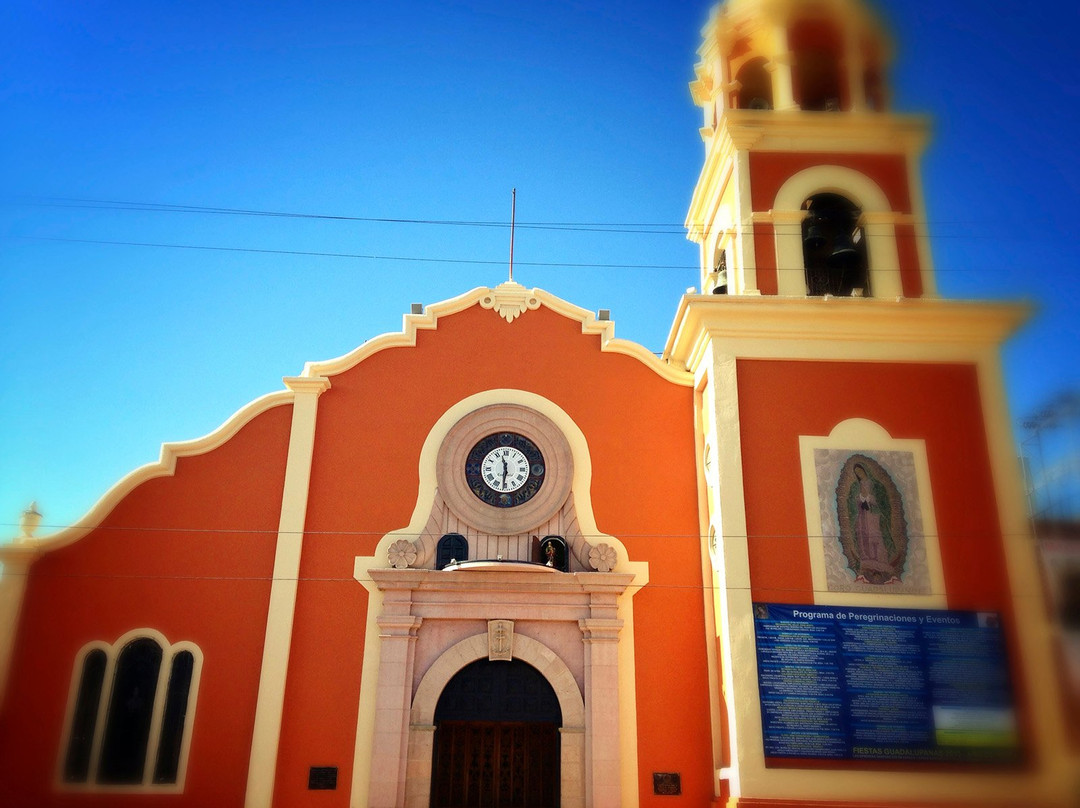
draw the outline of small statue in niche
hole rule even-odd
[[[568,550],[565,540],[560,536],[548,535],[539,544],[539,553],[538,560],[547,566],[562,572],[568,572]]]

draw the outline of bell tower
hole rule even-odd
[[[861,0],[729,0],[714,9],[704,31],[691,90],[695,103],[703,109],[705,160],[687,216],[688,238],[700,246],[701,288],[705,294],[911,298],[935,295],[918,164],[927,139],[927,122],[921,117],[891,113],[886,72],[891,56],[891,43],[881,24]]]
[[[925,118],[891,112],[887,76],[892,43],[865,0],[726,0],[709,16],[690,89],[703,114],[705,157],[687,218],[688,237],[699,245],[701,293],[682,296],[662,358],[694,375],[698,453],[700,551],[705,584],[713,763],[717,804],[918,805],[973,808],[1008,797],[1017,804],[1038,804],[1037,793],[1064,796],[1069,766],[1047,635],[1040,632],[1039,576],[1032,554],[1000,363],[1000,346],[1029,315],[1023,305],[941,299],[936,293],[918,168],[929,130]],[[1011,670],[1020,671],[1009,699],[1032,720],[1008,742],[1031,751],[1032,767],[1000,778],[991,761],[957,772],[916,755],[898,765],[894,701],[861,705],[842,719],[818,661],[788,663],[798,644],[790,620],[866,613],[906,622],[921,614],[931,621],[1001,614]],[[889,514],[911,513],[903,529],[921,548],[910,555],[888,551],[884,569],[871,542],[844,555],[844,535],[867,508],[852,499],[853,482],[873,461],[907,488]],[[869,726],[880,727],[881,757],[867,759]],[[1001,559],[993,576],[974,571],[973,558]],[[888,656],[903,645],[888,638],[877,650]],[[850,732],[850,746],[825,748]],[[956,760],[942,742],[940,763]]]

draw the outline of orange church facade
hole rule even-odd
[[[613,323],[547,293],[507,282],[406,314],[402,333],[379,336],[341,358],[313,363],[197,441],[164,445],[160,461],[125,476],[76,527],[38,538],[32,526],[0,552],[0,783],[10,806],[539,806],[1066,805],[1076,787],[1003,392],[998,348],[1028,314],[1022,306],[947,302],[936,298],[917,171],[926,123],[888,111],[882,78],[888,48],[874,18],[856,0],[730,0],[710,17],[691,93],[704,112],[705,161],[686,224],[701,253],[701,292],[682,297],[662,357],[615,337]]]

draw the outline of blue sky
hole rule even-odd
[[[8,0],[0,11],[0,262],[5,302],[0,335],[0,537],[12,534],[20,511],[35,498],[48,526],[74,523],[121,475],[156,458],[161,442],[199,437],[310,361],[338,356],[379,333],[398,330],[411,302],[429,303],[506,279],[506,227],[374,222],[371,218],[506,223],[512,187],[519,189],[515,278],[591,309],[611,308],[617,335],[661,351],[679,296],[697,281],[696,250],[680,229],[701,162],[700,115],[687,90],[708,5],[703,2],[353,2],[117,2]],[[1074,152],[1080,102],[1074,58],[1080,17],[1076,7],[966,0],[890,0],[878,4],[898,40],[892,76],[897,109],[931,114],[935,137],[923,163],[929,223],[941,293],[952,298],[1030,298],[1040,311],[1004,353],[1012,411],[1022,417],[1080,378],[1080,247],[1072,234],[1080,207],[1080,161]],[[102,208],[58,199],[103,200],[356,217],[338,220]],[[605,225],[583,230],[528,227],[552,222]],[[370,258],[283,254],[272,251],[380,256]]]

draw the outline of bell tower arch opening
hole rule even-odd
[[[831,295],[835,296],[868,295],[868,262],[865,237],[860,224],[861,210],[845,196],[833,193],[819,193],[807,199],[802,206],[808,213],[802,224],[803,253],[808,295],[814,296]]]
[[[840,69],[843,51],[843,45],[839,32],[831,21],[812,19],[803,19],[794,23],[789,32],[789,45],[794,56],[793,86],[795,100],[803,111],[838,111],[850,106],[847,90],[844,86]]]
[[[745,63],[739,70],[736,76],[736,81],[739,86],[736,97],[736,108],[741,109],[768,110],[773,109],[773,98],[772,77],[767,68],[767,59],[763,57],[756,57]]]

